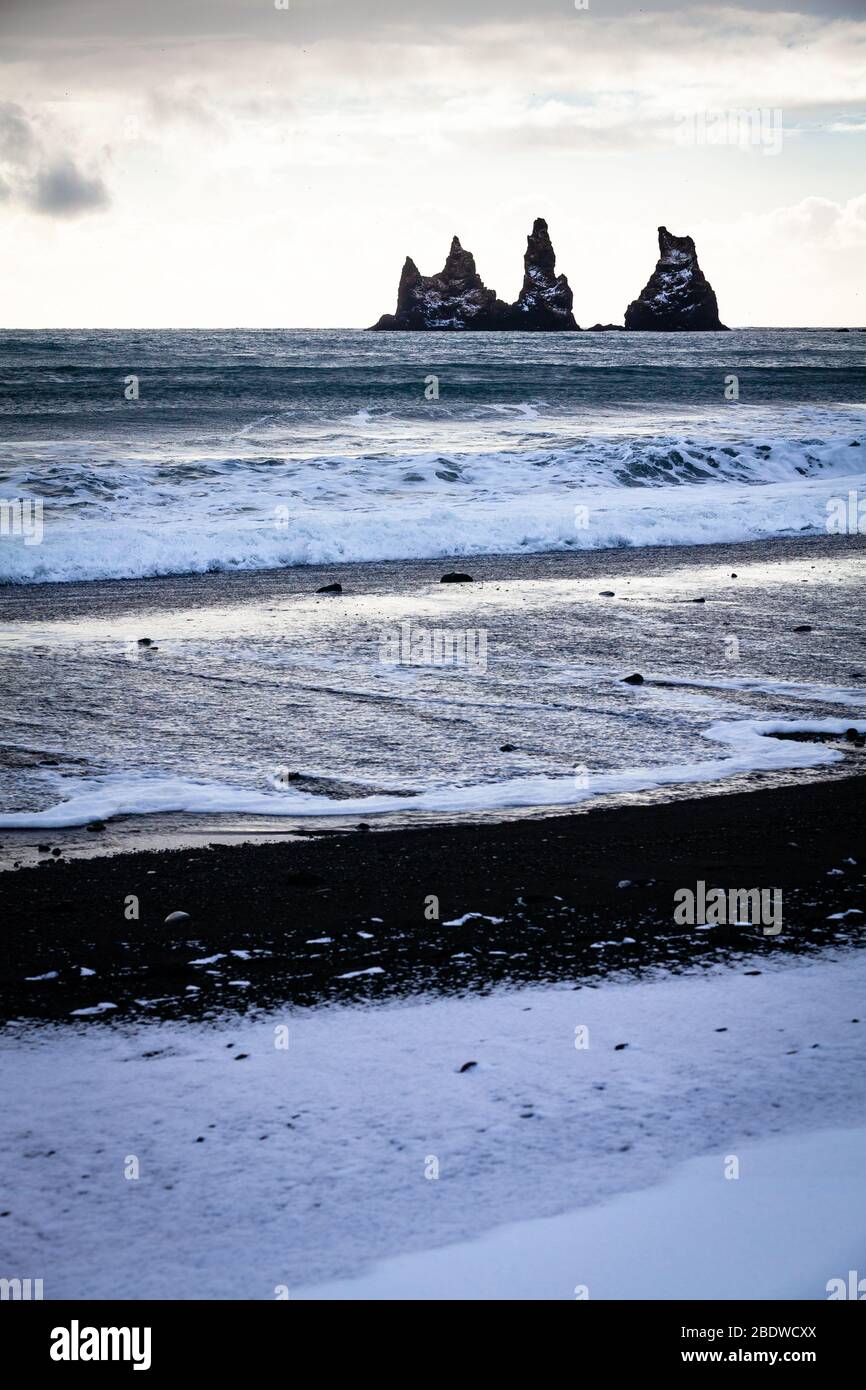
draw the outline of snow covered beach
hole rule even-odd
[[[862,1198],[866,860],[861,777],[484,825],[450,825],[84,859],[0,875],[5,1026],[0,1043],[8,1100],[0,1123],[1,1229],[8,1260],[44,1284],[46,1298],[825,1298],[827,1283],[862,1267],[866,1220]],[[673,886],[705,877],[722,884],[768,881],[783,887],[783,931],[675,924]],[[426,891],[441,892],[441,921],[424,918]],[[140,919],[122,919],[127,892],[141,893]],[[189,908],[189,920],[164,924],[167,907]]]
[[[748,962],[636,983],[530,988],[388,1006],[291,1011],[204,1027],[141,1023],[117,1029],[15,1028],[2,1038],[3,1070],[16,1079],[2,1118],[2,1168],[15,1182],[4,1189],[3,1243],[8,1263],[45,1280],[45,1298],[575,1298],[641,1297],[826,1298],[826,1282],[864,1264],[866,1213],[862,1197],[862,1079],[866,1053],[866,956],[844,950],[807,961],[786,960],[756,975]],[[575,1047],[576,1028],[587,1029],[588,1046]]]
[[[439,343],[442,399],[421,399],[428,350],[345,335],[153,335],[142,342],[148,387],[140,412],[116,405],[110,356],[126,349],[123,334],[11,343],[19,405],[0,464],[9,491],[45,508],[43,544],[10,535],[2,556],[0,668],[9,699],[0,733],[0,1041],[11,1095],[1,1125],[0,1237],[13,1265],[55,1297],[458,1298],[815,1297],[864,1258],[855,1176],[861,1165],[865,700],[862,617],[860,341],[750,331],[720,344],[581,341],[562,345]],[[707,888],[733,904],[724,921],[677,920],[679,894],[704,903]],[[475,653],[474,661],[416,659],[406,633]],[[750,890],[777,905],[770,934],[735,907]],[[58,352],[83,355],[75,381],[50,376]],[[732,364],[743,375],[743,403],[720,396]]]

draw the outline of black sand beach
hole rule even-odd
[[[117,1007],[84,1018],[206,1018],[289,1000],[298,1005],[444,992],[484,991],[501,982],[585,981],[659,965],[671,972],[743,953],[744,970],[759,970],[782,953],[861,943],[866,915],[833,916],[866,907],[866,824],[862,811],[866,777],[852,776],[824,783],[747,792],[493,824],[327,832],[276,844],[221,845],[64,862],[46,854],[42,866],[0,875],[0,912],[3,921],[0,995],[4,1019],[61,1019],[106,1002]],[[700,882],[725,888],[769,886],[783,890],[782,932],[767,938],[759,926],[680,927],[673,922],[674,891]],[[424,916],[431,895],[438,897],[439,921]],[[138,919],[124,915],[131,894],[138,900]],[[188,912],[189,920],[166,924],[167,915]]]
[[[701,732],[719,712],[747,719],[772,713],[794,723],[853,716],[864,677],[857,607],[864,538],[813,537],[757,544],[333,567],[5,589],[4,667],[28,726],[26,745],[13,722],[0,750],[15,788],[31,769],[30,796],[46,799],[39,778],[57,768],[94,786],[106,766],[159,767],[230,777],[235,766],[260,777],[282,761],[299,770],[289,787],[340,798],[395,785],[401,767],[422,785],[436,757],[457,781],[473,759],[473,777],[516,777],[608,762],[713,756]],[[660,964],[672,970],[739,952],[761,957],[861,939],[861,917],[827,920],[862,903],[864,751],[840,735],[829,735],[840,755],[835,765],[724,773],[724,781],[689,782],[593,799],[563,814],[554,807],[477,808],[465,814],[355,815],[121,814],[96,828],[2,831],[0,1003],[4,1019],[211,1018],[287,1000],[302,1004],[487,989],[496,984],[589,979]],[[490,625],[492,658],[488,674],[413,672],[408,688],[376,685],[381,624],[416,606],[422,621]],[[781,888],[784,900],[782,933],[766,938],[758,926],[677,927],[673,891],[701,882],[726,888]],[[142,633],[156,637],[157,653],[129,662],[124,651]],[[440,585],[439,576],[455,566],[473,573],[472,585]],[[648,673],[637,694],[621,680],[632,668]],[[344,594],[317,597],[314,590],[337,577]],[[743,648],[733,665],[722,655],[734,634]],[[322,764],[340,778],[315,780]],[[308,645],[310,664],[293,665]]]

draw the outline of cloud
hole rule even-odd
[[[12,102],[0,102],[0,159],[12,165],[23,164],[35,147],[35,140],[28,117],[22,107]]]
[[[70,153],[52,153],[37,134],[32,119],[18,103],[4,102],[0,104],[0,202],[17,203],[35,213],[51,217],[69,217],[106,209],[111,202],[104,180],[97,174],[88,175],[81,170]]]
[[[724,308],[725,321],[733,324],[786,322],[799,325],[862,324],[866,321],[861,269],[866,252],[866,192],[838,201],[815,195],[758,214],[746,213],[731,221],[703,224],[699,229],[698,246],[702,264]]]
[[[106,208],[111,203],[106,186],[100,176],[89,177],[82,173],[69,156],[62,156],[37,170],[23,201],[35,212],[49,216],[62,217],[73,216]]]
[[[205,91],[200,87],[188,90],[155,90],[149,94],[148,103],[149,114],[157,124],[181,123],[199,127],[207,131],[219,129],[221,122]]]
[[[396,273],[407,251],[425,268],[436,266],[455,230],[477,254],[486,280],[508,300],[517,295],[526,231],[539,212],[550,220],[560,262],[578,293],[580,321],[610,321],[644,284],[655,257],[655,229],[660,222],[694,235],[728,322],[854,321],[862,242],[866,92],[866,29],[861,0],[592,0],[586,12],[566,0],[438,0],[434,7],[384,0],[292,0],[288,11],[262,0],[0,0],[0,176],[8,188],[0,219],[0,256],[16,254],[17,275],[4,300],[17,322],[312,324],[370,323],[392,299]],[[682,142],[683,116],[754,110],[781,116],[785,142],[779,159],[764,159],[758,149]],[[309,245],[345,273],[323,279],[309,274]],[[25,240],[8,212],[28,215]],[[100,238],[91,238],[89,214],[99,216]],[[132,254],[139,273],[123,275]]]

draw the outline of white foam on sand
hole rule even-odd
[[[815,767],[840,761],[844,753],[825,744],[776,739],[772,734],[812,732],[841,735],[850,727],[866,732],[866,719],[787,720],[775,719],[716,721],[705,732],[705,737],[728,748],[728,755],[699,762],[673,763],[596,773],[521,777],[492,782],[434,787],[415,794],[327,797],[294,790],[260,790],[174,777],[123,773],[88,777],[46,775],[63,799],[44,809],[0,813],[0,828],[60,829],[120,815],[167,813],[230,813],[292,818],[410,813],[452,813],[576,805],[597,796],[646,791],[673,785],[703,784],[750,772]]]
[[[278,1008],[265,1016],[210,1025],[76,1021],[68,1025],[11,1027],[0,1038],[6,1089],[0,1120],[6,1270],[45,1279],[45,1298],[235,1298],[409,1296],[573,1298],[576,1285],[589,1284],[590,1297],[825,1297],[827,1281],[864,1267],[862,1080],[866,1063],[866,953],[849,951],[835,959],[774,958],[770,945],[756,968],[742,961],[692,974],[586,987],[541,987],[374,1007]],[[724,1177],[732,1156],[739,1158],[739,1179]]]

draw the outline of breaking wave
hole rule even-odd
[[[41,505],[41,540],[15,533],[5,513],[0,543],[0,579],[17,583],[122,578],[329,563],[611,547],[745,541],[826,530],[828,500],[863,490],[866,467],[866,408],[862,403],[863,339],[815,330],[743,330],[734,334],[490,334],[422,334],[376,335],[324,330],[314,333],[14,333],[1,340],[0,501],[23,499]],[[723,398],[731,369],[743,375],[737,400]],[[137,365],[140,393],[125,400],[124,380]]]
[[[70,457],[6,469],[0,485],[4,498],[26,498],[41,504],[42,543],[10,535],[0,537],[0,580],[16,583],[126,578],[214,571],[270,569],[298,565],[636,546],[723,543],[825,532],[833,508],[852,491],[863,496],[866,477],[856,469],[860,441],[850,436],[826,442],[750,441],[718,448],[692,439],[592,439],[565,449],[364,457],[185,459],[173,463]]]

